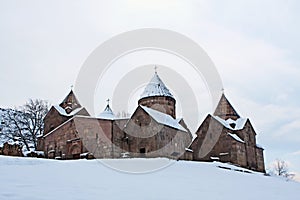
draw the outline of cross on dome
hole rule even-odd
[[[115,116],[112,110],[109,105],[110,99],[105,100],[107,101],[107,105],[102,113],[101,112],[98,116],[98,118],[104,119],[108,119],[111,120],[115,119]]]

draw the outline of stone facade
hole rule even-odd
[[[186,148],[190,143],[192,139],[191,134],[188,130],[184,131],[160,124],[154,119],[153,119],[140,105],[132,116],[128,121],[126,127],[123,129],[124,135],[127,139],[127,141],[125,144],[124,149],[137,155],[144,154],[145,157],[166,157],[173,158],[184,153]]]
[[[217,116],[209,114],[205,119],[196,132],[197,137],[193,142],[190,148],[193,150],[193,160],[204,161],[219,161],[232,163],[243,167],[262,172],[265,172],[263,153],[263,149],[256,145],[256,134],[252,125],[249,119],[243,119],[238,115],[224,95],[222,95],[220,102],[217,107],[215,113]]]
[[[146,97],[139,100],[138,104],[141,105],[149,107],[154,109],[172,116],[174,118],[176,118],[176,111],[175,113],[176,107],[175,109],[176,102],[174,98],[170,97],[159,96],[156,96],[152,97]]]
[[[79,158],[81,153],[90,152],[97,158],[121,158],[125,153],[130,152],[130,157],[165,157],[174,158],[184,153],[185,149],[190,143],[192,138],[190,132],[188,131],[177,130],[173,128],[159,124],[139,106],[136,111],[130,119],[125,119],[111,120],[88,117],[77,115],[72,118],[57,128],[49,132],[39,139],[39,149],[44,151],[47,158],[72,159]]]
[[[241,118],[232,106],[223,93],[219,103],[213,115],[209,114],[202,123],[196,132],[196,137],[192,142],[192,135],[183,119],[176,119],[175,105],[176,101],[156,73],[146,88],[141,98],[135,111],[130,118],[120,119],[115,118],[111,109],[108,104],[103,112],[97,117],[90,117],[88,112],[80,105],[72,90],[59,106],[52,106],[44,120],[45,126],[45,130],[43,136],[38,139],[38,150],[44,151],[47,158],[68,159],[76,159],[82,157],[88,153],[96,158],[146,157],[167,157],[173,159],[178,159],[200,161],[214,161],[227,162],[253,170],[264,172],[264,166],[263,149],[256,145],[256,134],[249,119],[245,119]]]

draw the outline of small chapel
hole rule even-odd
[[[150,81],[146,86],[138,101],[138,105],[130,117],[120,118],[115,116],[108,102],[103,112],[96,116],[91,116],[85,108],[80,103],[72,89],[69,93],[59,105],[53,105],[47,114],[44,119],[44,134],[38,138],[38,150],[43,151],[46,158],[61,159],[98,158],[123,158],[128,157],[132,158],[139,157],[149,158],[162,157],[179,160],[208,161],[215,161],[226,162],[260,172],[265,172],[263,152],[263,148],[256,144],[256,133],[249,119],[242,118],[235,110],[223,93],[213,114],[209,114],[201,124],[196,133],[191,133],[183,118],[176,117],[176,100],[162,80],[156,71]]]

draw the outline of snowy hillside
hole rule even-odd
[[[176,162],[168,167],[152,173],[142,174],[132,174],[119,172],[106,167],[97,160],[86,160],[62,161],[28,158],[17,158],[0,156],[0,200],[18,199],[27,200],[62,199],[66,200],[71,199],[124,199],[129,199],[133,200],[138,199],[169,199],[173,200],[188,199],[229,199],[233,200],[250,199],[270,199],[274,200],[281,199],[298,200],[300,196],[300,184],[295,182],[282,180],[278,178],[268,177],[258,173],[247,173],[224,169],[217,166],[221,165],[227,167],[234,167],[229,165],[218,163],[207,163],[180,161]],[[110,160],[110,162],[120,162],[129,166],[135,163],[136,159],[128,159],[126,160]],[[150,162],[157,159],[148,159]]]

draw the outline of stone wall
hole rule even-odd
[[[57,127],[69,119],[69,117],[63,116],[59,114],[57,110],[53,107],[51,107],[51,108],[47,114],[44,119],[44,135],[55,129]]]
[[[154,109],[172,116],[175,120],[176,116],[176,107],[175,109],[176,102],[174,98],[166,96],[153,96],[151,97],[147,97],[143,98],[138,101],[138,104],[144,106]]]
[[[78,155],[72,155],[70,151],[70,148],[75,148],[75,146],[81,150],[82,150],[82,146],[75,141],[78,139],[78,135],[76,133],[76,129],[75,124],[73,119],[62,125],[59,129],[55,130],[49,134],[44,136],[43,137],[43,150],[45,154],[45,157],[51,158],[60,157],[63,159],[65,158],[69,158],[69,159],[78,157]]]
[[[263,149],[259,147],[257,147],[256,150],[257,166],[257,170],[261,172],[265,172],[264,158],[263,153]]]
[[[180,156],[181,154],[185,152],[185,148],[187,148],[191,141],[191,134],[188,132],[180,131],[176,129],[166,126],[159,124],[153,119],[142,109],[138,108],[126,125],[123,135],[127,140],[123,147],[129,151],[133,157],[158,157],[162,156],[171,158]]]
[[[22,150],[22,146],[17,144],[10,144],[7,142],[2,145],[4,146],[0,148],[0,155],[14,156],[18,156],[22,157],[23,155]]]
[[[218,160],[222,162],[228,162],[250,169],[258,171],[265,172],[264,166],[263,153],[263,149],[256,147],[256,141],[255,137],[256,135],[250,122],[247,121],[243,129],[238,131],[234,131],[229,129],[225,127],[219,122],[213,118],[209,114],[204,121],[200,126],[196,133],[198,137],[192,142],[191,148],[193,151],[193,160],[202,161],[209,161]],[[237,135],[244,142],[238,141],[228,134],[228,133]]]
[[[78,135],[81,139],[82,143],[85,148],[85,151],[87,151],[93,154],[95,158],[112,158],[113,156],[112,133],[112,129],[113,121],[104,119],[91,118],[81,117],[79,116],[74,118],[76,125],[77,133]]]
[[[63,125],[58,129],[45,136],[39,140],[43,141],[43,151],[45,152],[45,156],[49,158],[53,158],[58,157],[64,159],[76,159],[80,157],[80,154],[88,152],[92,153],[96,158],[111,158],[113,150],[111,141],[112,137],[112,121],[81,116],[75,116],[75,117]]]

